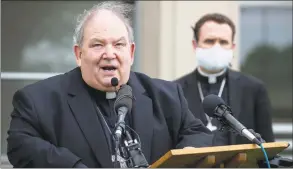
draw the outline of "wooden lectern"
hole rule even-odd
[[[187,167],[198,168],[209,168],[213,167],[222,168],[258,168],[257,161],[262,160],[266,160],[263,152],[259,146],[255,144],[243,144],[241,145],[219,146],[212,147],[194,148],[177,149],[171,150],[164,155],[160,159],[150,166],[150,168],[183,168]],[[281,152],[288,147],[289,147],[289,143],[285,142],[273,142],[269,143],[263,143],[263,146],[267,154],[269,159]]]

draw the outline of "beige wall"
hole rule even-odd
[[[203,15],[210,12],[219,12],[228,15],[235,23],[238,29],[238,4],[234,1],[160,1],[156,2],[148,1],[137,1],[138,9],[138,14],[139,22],[138,31],[139,37],[137,43],[140,43],[140,49],[138,53],[139,57],[139,71],[147,74],[152,77],[162,78],[168,80],[173,80],[191,71],[195,68],[196,62],[191,44],[193,34],[191,28],[198,19]],[[233,68],[238,69],[237,59],[238,51],[236,48],[235,53],[235,59],[233,64]],[[238,36],[236,33],[236,42],[238,45]],[[237,33],[240,31],[236,29]]]

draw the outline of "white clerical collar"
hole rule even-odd
[[[106,92],[106,99],[112,99],[116,98],[116,92]]]
[[[212,74],[209,74],[204,72],[199,68],[198,67],[198,72],[203,76],[208,78],[208,83],[211,84],[215,84],[217,81],[217,77],[221,76],[222,75],[226,72],[227,68],[226,68],[220,72]]]

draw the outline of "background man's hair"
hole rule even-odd
[[[236,32],[234,23],[233,23],[231,19],[230,20],[227,16],[217,13],[211,13],[203,16],[196,22],[194,27],[192,27],[194,35],[193,35],[195,40],[198,42],[199,38],[199,36],[200,30],[203,24],[209,21],[213,21],[219,24],[228,24],[230,27],[232,31],[232,41],[234,41],[234,37]]]
[[[82,14],[78,16],[76,25],[73,37],[73,43],[77,45],[82,46],[84,33],[84,29],[88,20],[95,14],[101,10],[108,10],[112,12],[123,21],[127,29],[129,37],[130,42],[133,42],[134,40],[133,30],[132,25],[132,17],[134,9],[133,5],[125,2],[117,1],[103,1],[94,6],[90,9],[89,10],[85,10]]]

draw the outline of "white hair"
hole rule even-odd
[[[87,10],[84,11],[84,13],[78,16],[73,38],[73,43],[76,45],[82,46],[84,33],[84,28],[88,20],[93,14],[98,12],[101,10],[108,10],[110,11],[122,20],[125,25],[128,32],[129,39],[131,43],[134,42],[134,38],[132,24],[131,22],[133,10],[133,5],[122,2],[116,1],[103,1],[105,2],[101,2],[96,5],[94,5],[91,9]]]

